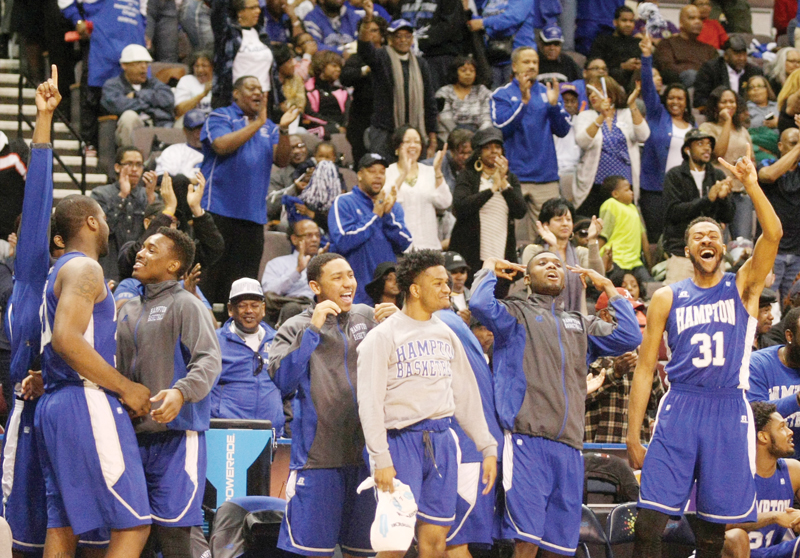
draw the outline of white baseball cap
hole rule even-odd
[[[238,297],[247,295],[254,296],[264,299],[264,294],[261,285],[257,280],[250,278],[240,278],[232,283],[229,299],[231,301]]]
[[[152,62],[152,58],[149,52],[144,46],[136,44],[130,44],[122,50],[119,62],[121,63],[146,62]]]

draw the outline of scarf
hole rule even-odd
[[[427,135],[425,127],[423,81],[417,58],[410,52],[408,56],[409,66],[409,82],[408,86],[409,96],[408,106],[410,114],[405,114],[406,101],[404,90],[404,78],[400,55],[392,47],[385,47],[391,63],[392,76],[394,87],[393,97],[394,105],[394,125],[396,129],[407,124],[417,129],[424,141]]]

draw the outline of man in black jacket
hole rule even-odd
[[[666,285],[692,276],[694,266],[685,254],[685,244],[684,235],[689,223],[694,219],[701,216],[712,217],[720,223],[727,224],[733,220],[735,208],[732,200],[729,196],[731,189],[731,182],[721,170],[714,168],[710,161],[715,145],[715,137],[698,129],[693,129],[686,134],[682,150],[684,162],[666,173],[663,192],[666,209],[666,223],[663,241],[664,248],[670,255],[667,265]]]
[[[763,74],[761,69],[747,61],[747,41],[740,36],[731,36],[724,45],[724,55],[704,63],[698,72],[694,85],[695,89],[693,100],[693,107],[698,108],[705,107],[710,93],[717,87],[723,85],[744,96],[745,92],[745,86],[750,77]]]
[[[396,128],[407,124],[417,128],[423,139],[428,138],[428,157],[434,157],[437,146],[436,127],[437,112],[433,83],[427,62],[423,58],[415,56],[411,51],[414,29],[407,20],[394,20],[389,27],[389,46],[377,49],[369,37],[369,26],[363,23],[360,28],[357,53],[370,68],[373,79],[373,111],[369,131],[370,151],[381,154],[384,158],[393,159],[389,139]],[[367,23],[373,19],[373,8],[371,0],[365,0],[364,7],[366,14],[363,19]],[[395,88],[394,74],[401,71],[403,78],[402,87]],[[421,92],[413,86],[421,81]],[[393,67],[393,61],[397,61],[399,68]],[[399,110],[395,111],[396,103],[400,103]]]

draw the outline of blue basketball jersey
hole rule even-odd
[[[49,273],[44,293],[40,314],[42,325],[42,374],[48,392],[64,384],[83,385],[87,383],[93,385],[65,362],[53,349],[51,343],[53,325],[59,299],[55,296],[53,287],[59,272],[66,263],[77,257],[88,257],[79,252],[70,252],[59,258]],[[83,336],[110,366],[115,366],[116,346],[116,310],[113,297],[106,287],[107,295],[101,302],[95,304],[91,320]]]
[[[770,477],[765,478],[755,475],[757,510],[758,514],[773,512],[782,512],[793,506],[794,494],[789,471],[784,459],[778,459],[776,472]],[[782,541],[787,529],[775,523],[749,533],[751,549],[760,549],[769,547]]]
[[[744,306],[738,291],[734,274],[726,273],[717,285],[706,289],[698,287],[690,278],[671,285],[673,300],[666,326],[671,359],[665,368],[670,382],[710,388],[749,388],[749,362],[757,321],[749,314]]]

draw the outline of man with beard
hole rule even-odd
[[[749,363],[760,298],[766,278],[773,266],[782,234],[781,222],[758,184],[756,168],[749,157],[743,157],[734,166],[720,159],[720,163],[742,182],[753,203],[763,233],[754,246],[753,255],[735,274],[723,272],[721,265],[725,252],[722,226],[709,217],[700,217],[691,222],[685,233],[685,253],[694,267],[693,277],[659,289],[652,298],[629,399],[627,445],[632,468],[643,468],[633,556],[646,558],[661,557],[661,538],[670,516],[679,516],[696,481],[697,491],[697,521],[694,527],[698,558],[720,558],[725,541],[725,524],[755,521],[757,512],[751,458],[747,449],[753,445],[752,413],[743,396],[749,385]],[[640,441],[640,431],[650,393],[660,345],[666,330],[672,357],[666,368],[672,386],[660,405],[655,431],[645,458],[645,450]]]
[[[635,349],[642,339],[633,308],[616,290],[610,280],[595,271],[576,267],[567,267],[608,295],[610,314],[616,323],[608,323],[595,316],[585,316],[576,311],[565,311],[558,297],[565,288],[565,269],[558,255],[550,251],[542,251],[531,258],[527,267],[494,258],[486,259],[474,282],[470,306],[471,313],[493,333],[495,341],[493,358],[495,397],[499,420],[506,433],[503,460],[503,476],[506,493],[506,508],[502,523],[502,538],[516,540],[516,558],[534,558],[539,550],[570,555],[575,553],[579,537],[584,470],[582,454],[587,386],[587,364],[602,356],[617,356]],[[533,293],[525,300],[516,299],[496,300],[495,291],[498,276],[511,280],[516,272],[525,272],[524,281]]]
[[[800,511],[793,509],[793,502],[800,491],[800,462],[792,458],[795,454],[792,430],[773,404],[755,401],[751,406],[756,430],[755,479],[758,514],[756,522],[736,525],[725,533],[724,558],[736,558],[749,556],[753,558],[790,558],[797,555],[800,544],[800,539],[783,540],[788,529],[796,531],[800,522]]]
[[[47,527],[44,557],[74,556],[79,535],[94,529],[109,528],[111,533],[107,556],[114,558],[138,558],[149,535],[151,519],[145,478],[134,430],[128,414],[137,417],[146,415],[150,409],[150,389],[126,378],[114,368],[116,349],[116,317],[113,297],[105,283],[98,259],[107,253],[109,228],[103,211],[95,200],[81,195],[72,195],[63,199],[55,209],[55,227],[65,244],[65,253],[51,269],[46,283],[40,316],[42,320],[42,376],[47,390],[36,407],[35,426],[47,497]]]
[[[786,343],[782,345],[776,345],[753,353],[750,363],[751,385],[746,395],[750,402],[769,401],[775,404],[779,413],[784,416],[793,432],[800,434],[800,382],[800,328],[798,323],[800,319],[800,308],[792,308],[781,322],[785,324]]]
[[[369,333],[358,350],[358,410],[375,482],[379,491],[394,492],[394,478],[409,486],[418,507],[416,534],[420,558],[437,558],[443,555],[448,533],[456,518],[459,485],[470,484],[458,476],[458,445],[450,428],[453,417],[472,440],[482,460],[482,495],[488,495],[495,486],[498,444],[488,427],[475,374],[457,334],[433,313],[449,308],[449,279],[442,254],[433,250],[421,250],[409,253],[397,266],[397,281],[405,300],[404,308]],[[380,558],[402,558],[406,551],[379,553]]]
[[[684,234],[691,220],[702,216],[712,218],[722,224],[730,223],[734,217],[735,207],[729,195],[731,190],[731,182],[721,170],[715,168],[710,162],[716,141],[714,137],[697,129],[693,129],[686,133],[682,149],[683,163],[667,172],[664,183],[663,197],[666,210],[666,221],[663,242],[664,250],[669,253],[665,283],[669,284],[691,277],[693,273],[693,267],[685,252]]]

